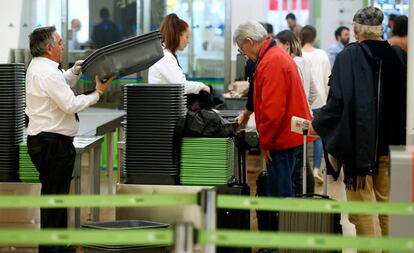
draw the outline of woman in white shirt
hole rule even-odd
[[[308,25],[303,27],[300,34],[300,38],[302,46],[302,53],[304,58],[308,60],[311,64],[312,76],[314,80],[322,100],[322,105],[325,105],[327,100],[329,89],[328,83],[331,72],[330,62],[328,56],[324,51],[320,49],[316,49],[313,45],[316,39],[317,34],[316,29],[312,26]],[[323,154],[323,148],[321,139],[319,137],[314,143],[314,176],[317,181],[322,182],[320,170]],[[322,106],[312,107],[312,109],[317,109]]]
[[[302,57],[302,52],[300,43],[293,32],[289,30],[285,30],[278,33],[275,37],[278,43],[277,45],[288,53],[293,59],[297,65],[304,89],[308,102],[311,107],[317,106],[321,107],[321,100],[315,83],[311,74],[311,67],[310,63],[306,59]]]
[[[188,43],[189,33],[189,25],[175,14],[169,14],[162,20],[160,31],[161,31],[164,49],[164,57],[157,62],[153,66],[149,68],[149,83],[154,84],[164,84],[168,83],[175,84],[185,84],[185,94],[198,94],[202,89],[210,93],[210,88],[204,84],[200,82],[187,81],[185,76],[180,66],[176,53],[178,51],[183,51],[186,47]]]
[[[328,56],[324,50],[318,49],[313,46],[317,36],[316,29],[312,26],[308,25],[303,27],[300,34],[300,38],[302,47],[302,53],[303,57],[311,63],[312,69],[312,75],[314,79],[317,88],[321,97],[323,105],[325,105],[327,98],[329,89],[328,85],[329,77],[331,73],[331,69],[329,60]],[[312,109],[317,109],[317,107],[313,107]]]

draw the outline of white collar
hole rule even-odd
[[[58,68],[59,65],[60,64],[48,58],[44,57],[34,57],[33,60],[36,61],[41,61],[46,63],[56,68]]]

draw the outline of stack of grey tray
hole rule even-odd
[[[185,96],[184,85],[180,84],[140,84],[132,85],[125,85],[124,93],[124,97],[126,112],[126,140],[125,167],[126,183],[137,184],[156,184],[173,185],[179,183],[179,145],[176,145],[175,130],[177,122],[186,115],[186,100]]]
[[[136,36],[98,49],[88,56],[82,64],[83,74],[94,80],[97,74],[102,81],[112,76],[121,77],[147,69],[164,56],[159,31],[154,31],[140,36]]]
[[[24,117],[25,95],[25,68],[24,64],[14,63],[16,64],[0,64],[0,146],[0,182],[14,182],[19,181],[19,143],[23,141]]]
[[[98,222],[87,224],[81,226],[86,230],[96,230],[119,231],[149,229],[153,229],[160,230],[168,228],[169,224],[160,223],[151,221],[135,220],[118,220],[116,221]],[[84,253],[98,253],[111,252],[134,253],[164,253],[169,252],[166,246],[151,245],[150,243],[146,245],[92,245],[84,247]]]

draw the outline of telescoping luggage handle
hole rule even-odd
[[[236,137],[235,139],[236,141],[238,161],[238,174],[236,179],[238,184],[242,185],[246,184],[247,180],[246,181],[247,175],[246,152],[245,145],[244,140],[245,142],[245,130],[240,130],[240,131],[236,133]]]
[[[312,193],[308,194],[306,191],[307,187],[307,175],[307,168],[306,164],[307,160],[307,139],[309,132],[310,123],[308,120],[301,118],[293,116],[291,120],[291,131],[297,133],[302,134],[303,136],[303,164],[302,173],[303,171],[302,180],[302,195],[296,197],[312,197],[325,198],[329,198],[327,195],[327,171],[325,168],[323,171],[323,194],[316,194]]]

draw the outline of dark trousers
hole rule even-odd
[[[299,146],[285,150],[271,150],[270,153],[272,160],[268,165],[267,192],[266,192],[268,196],[277,197],[292,197],[298,194],[302,194],[302,179],[303,171],[302,173],[303,161],[303,147]]]
[[[70,184],[76,156],[76,152],[73,143],[73,138],[53,133],[45,133],[43,132],[35,136],[28,136],[27,141],[28,152],[33,163],[40,174],[39,179],[42,185],[41,192],[42,195],[57,194],[68,194],[70,189]],[[67,208],[50,209],[42,208],[41,211],[41,225],[42,229],[47,228],[67,228]],[[66,252],[65,247],[46,247],[42,246],[38,248],[40,253],[47,252]]]
[[[302,194],[303,158],[303,147],[301,146],[296,147],[284,150],[271,150],[270,153],[272,160],[268,165],[268,174],[266,186],[266,195],[273,197],[293,197],[298,194]],[[278,228],[278,212],[271,212],[269,215],[269,220],[271,225],[276,231]]]

